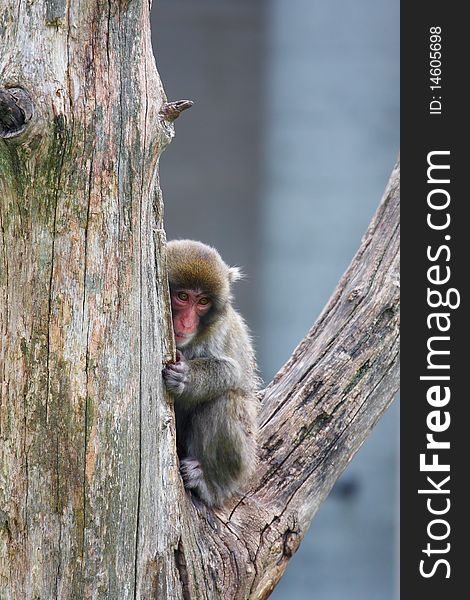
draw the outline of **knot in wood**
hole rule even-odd
[[[362,294],[362,289],[361,287],[357,287],[352,290],[348,297],[348,301],[352,302],[353,301],[359,298]]]
[[[290,530],[288,530],[284,536],[283,555],[288,558],[291,558],[292,556],[297,550],[300,544],[300,536],[298,532]]]
[[[0,89],[0,137],[5,139],[13,137],[22,133],[32,118],[34,112],[34,108],[29,93],[25,90],[21,88],[10,88],[6,89]]]

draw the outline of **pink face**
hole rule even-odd
[[[199,326],[200,318],[208,312],[212,304],[211,299],[205,294],[186,289],[175,290],[171,295],[174,333],[177,347],[181,348],[188,343],[197,333]]]

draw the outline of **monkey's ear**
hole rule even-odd
[[[232,283],[245,277],[243,273],[239,267],[229,267],[229,281]]]

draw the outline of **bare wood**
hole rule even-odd
[[[156,168],[160,154],[173,136],[173,125],[151,51],[148,2],[39,0],[33,3],[3,0],[0,7],[0,86],[2,90],[0,119],[10,129],[0,143],[0,597],[6,600],[46,598],[75,599],[242,599],[267,597],[299,543],[321,501],[391,399],[397,387],[398,319],[398,168],[394,171],[387,193],[357,255],[322,316],[263,395],[261,466],[246,495],[216,514],[194,505],[183,489],[177,466],[173,410],[162,388],[161,368],[174,354],[166,279],[161,193]],[[27,111],[12,91],[25,90],[35,110]]]
[[[13,138],[0,140],[0,448],[0,597],[4,600],[51,598],[146,598],[152,589],[162,597],[176,586],[179,577],[172,563],[181,491],[174,448],[173,411],[162,389],[161,366],[172,354],[165,266],[161,200],[156,163],[170,136],[159,120],[159,111],[166,100],[152,55],[149,26],[150,2],[116,2],[41,0],[34,2],[3,0],[0,6],[0,88],[27,88],[35,107],[34,123]]]

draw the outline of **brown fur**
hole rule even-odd
[[[186,487],[193,490],[207,505],[220,505],[240,489],[255,468],[257,453],[257,420],[258,404],[256,393],[259,383],[253,349],[247,326],[232,306],[230,284],[240,277],[239,269],[227,266],[216,250],[202,243],[189,240],[179,240],[168,243],[168,270],[171,290],[188,289],[209,294],[213,303],[209,312],[202,318],[196,336],[182,348],[177,362],[164,368],[163,374],[167,387],[174,395],[177,426],[177,438],[182,476]]]
[[[188,240],[177,240],[168,243],[167,252],[170,284],[177,287],[193,289],[203,286],[205,292],[219,296],[226,301],[229,292],[228,267],[222,260],[217,250],[199,242]]]

